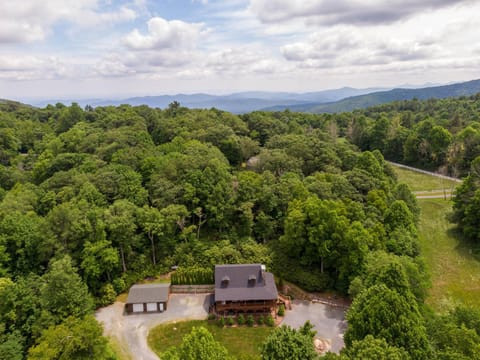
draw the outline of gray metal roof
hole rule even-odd
[[[128,296],[127,300],[127,304],[137,303],[162,302],[167,302],[170,288],[170,284],[164,283],[160,283],[158,284],[147,284],[135,285],[131,287]]]
[[[274,300],[278,298],[278,294],[272,273],[262,271],[262,264],[241,264],[239,265],[215,265],[215,301],[229,301],[252,300]],[[229,278],[228,284],[222,283],[224,276]],[[252,281],[255,276],[256,280]]]

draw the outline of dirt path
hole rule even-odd
[[[154,327],[160,324],[175,321],[179,321],[199,319],[206,319],[210,302],[209,295],[203,294],[195,295],[171,294],[169,300],[167,309],[164,313],[124,315],[124,303],[118,302],[97,311],[95,315],[98,321],[102,323],[104,327],[104,335],[115,339],[121,348],[122,352],[130,355],[132,359],[139,360],[159,360],[158,356],[150,349],[147,343],[148,332]]]

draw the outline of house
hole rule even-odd
[[[237,313],[241,312],[246,313],[267,313],[276,312],[278,294],[273,274],[266,271],[265,266],[260,264],[241,264],[237,265],[215,265],[215,311],[220,314]]]
[[[126,304],[126,311],[128,314],[135,313],[139,313],[162,312],[166,310],[170,291],[170,284],[161,283],[163,284],[149,284],[135,285],[130,288]]]

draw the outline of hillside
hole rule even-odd
[[[175,101],[188,108],[205,109],[215,108],[234,113],[245,113],[266,108],[278,108],[283,110],[286,107],[302,110],[307,109],[320,103],[334,102],[348,97],[365,94],[380,90],[379,88],[373,88],[359,89],[347,87],[315,92],[296,93],[290,92],[271,92],[259,91],[241,92],[224,95],[214,95],[201,93],[193,94],[185,94],[150,96],[133,97],[122,99],[97,99],[93,98],[89,99],[51,99],[42,101],[32,102],[32,105],[43,107],[49,104],[63,103],[67,104],[75,102],[81,106],[90,105],[94,107],[126,104],[134,106],[145,105],[155,108],[166,108],[171,103]]]
[[[332,113],[347,112],[396,101],[415,99],[424,100],[432,98],[442,99],[443,98],[465,96],[473,95],[480,92],[480,80],[473,80],[471,81],[449,85],[422,88],[414,89],[398,88],[391,90],[374,92],[350,97],[337,101],[328,103],[308,104],[301,104],[285,106],[278,106],[265,109],[269,111],[279,111],[287,108],[293,111],[299,111],[315,113]]]

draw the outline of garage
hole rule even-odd
[[[143,304],[133,304],[133,312],[142,312],[144,311],[144,307]]]
[[[151,312],[158,311],[158,307],[157,303],[147,303],[147,312]]]
[[[152,313],[156,313],[166,311],[169,297],[170,288],[170,284],[142,284],[140,285],[135,285],[130,288],[125,308],[127,314]]]

